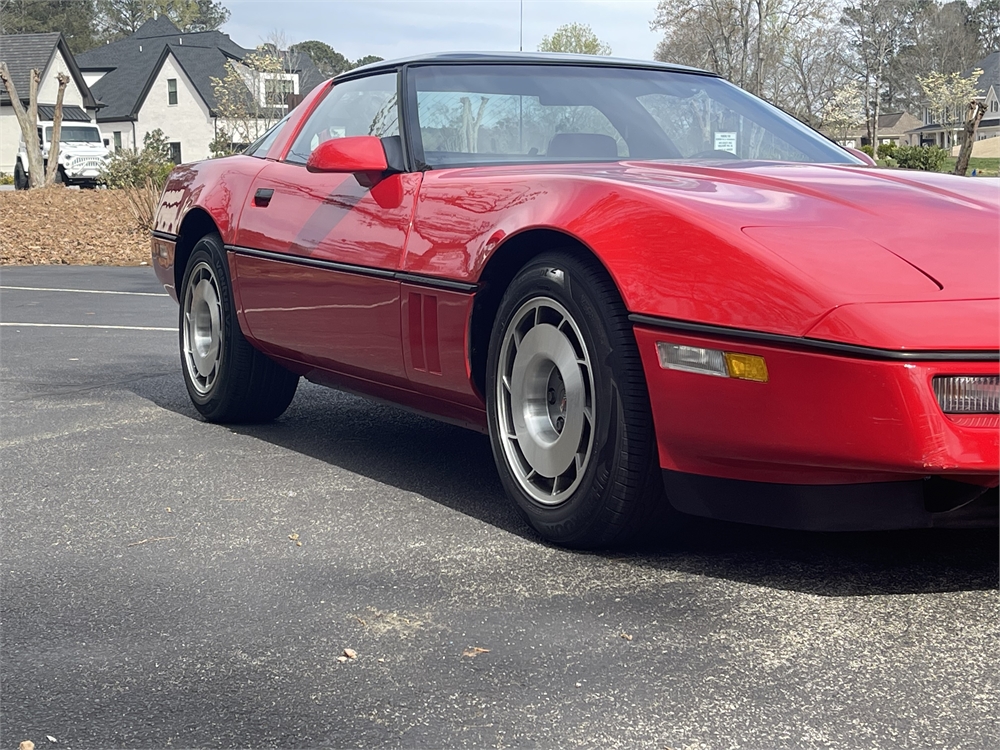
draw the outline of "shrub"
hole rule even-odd
[[[14,184],[13,176],[4,172],[0,172],[0,185],[9,185]]]
[[[871,146],[866,144],[862,144],[858,149],[874,159],[874,151]]]
[[[124,149],[117,152],[109,159],[102,170],[101,178],[108,188],[115,190],[123,207],[133,215],[138,229],[145,232],[152,229],[159,198],[168,177],[174,165],[171,161],[169,145],[162,131],[158,128],[144,135],[143,150]]]
[[[897,144],[890,142],[879,145],[879,159],[893,159],[897,148]]]
[[[894,151],[893,158],[900,168],[928,171],[941,171],[948,156],[947,150],[934,146],[927,147],[917,146],[899,146]]]
[[[144,187],[148,179],[162,189],[173,166],[170,160],[170,148],[160,128],[145,134],[143,150],[127,149],[120,150],[111,156],[102,170],[101,178],[108,187],[114,189],[138,188]]]
[[[210,142],[209,147],[211,158],[219,158],[239,153],[240,149],[232,142],[232,136],[224,129],[219,129],[214,139]]]

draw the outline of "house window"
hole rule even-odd
[[[121,151],[122,149],[122,135],[121,131],[114,131],[113,133],[114,147],[116,152]]]
[[[265,105],[273,107],[282,107],[286,106],[286,99],[287,95],[294,94],[294,81],[287,79],[273,79],[269,78],[264,80],[265,90]]]
[[[169,142],[170,153],[170,157],[171,161],[175,164],[181,164],[181,142]]]
[[[167,79],[168,99],[168,105],[175,105],[178,103],[177,88],[177,79]]]

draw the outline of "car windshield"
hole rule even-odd
[[[642,160],[769,160],[829,163],[858,163],[854,157],[793,118],[720,78],[703,74],[651,69],[554,65],[440,65],[415,68],[410,75],[410,97],[416,101],[423,161],[429,167],[477,164]]]
[[[98,129],[90,126],[84,126],[62,125],[60,133],[60,143],[101,143],[101,137]],[[45,127],[45,142],[51,142],[53,134],[53,127]]]

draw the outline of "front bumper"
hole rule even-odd
[[[774,346],[735,338],[695,335],[636,324],[635,332],[648,384],[662,469],[716,478],[795,485],[842,485],[920,480],[933,476],[990,487],[1000,483],[1000,418],[997,414],[955,417],[942,413],[930,384],[934,375],[997,375],[1000,365],[997,361],[904,361],[846,356],[802,348]],[[770,380],[765,383],[718,377],[661,368],[655,346],[659,341],[759,355],[765,359]]]

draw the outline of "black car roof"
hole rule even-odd
[[[420,55],[376,62],[339,74],[334,80],[345,79],[380,71],[394,70],[405,65],[444,64],[531,64],[644,69],[685,72],[713,76],[717,74],[696,68],[650,60],[636,60],[595,55],[531,52],[445,52]]]

